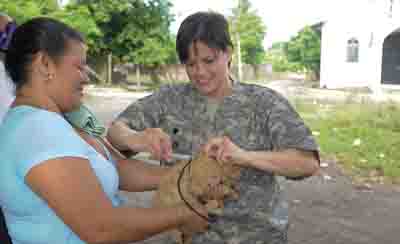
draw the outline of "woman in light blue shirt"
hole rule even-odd
[[[139,191],[156,189],[161,177],[166,173],[164,169],[134,161],[128,161],[113,163],[80,136],[62,115],[80,107],[84,87],[87,81],[85,69],[86,63],[86,47],[80,34],[59,21],[42,17],[33,19],[18,27],[10,44],[5,63],[6,69],[16,86],[16,98],[0,127],[0,205],[3,210],[10,235],[14,244],[31,244],[126,243],[147,238],[155,234],[184,225],[196,231],[206,228],[206,223],[183,205],[163,209],[147,208],[136,208],[120,206],[117,196],[118,190]]]

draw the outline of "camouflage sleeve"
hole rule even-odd
[[[318,159],[318,146],[312,135],[310,129],[306,126],[304,122],[296,111],[284,97],[277,95],[277,96],[271,109],[269,112],[267,120],[267,126],[271,136],[272,144],[274,150],[280,150],[292,148],[315,152]]]
[[[161,120],[162,112],[162,92],[155,92],[155,93],[140,99],[134,102],[127,107],[124,111],[120,113],[116,120],[121,121],[125,123],[132,129],[138,131],[144,130],[146,128],[153,128],[158,127],[159,121]]]

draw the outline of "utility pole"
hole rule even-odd
[[[390,0],[389,1],[389,6],[388,15],[391,19],[393,15],[393,8],[395,8],[395,10],[398,10],[399,5],[400,6],[399,2],[400,4],[400,1]]]
[[[107,62],[107,66],[108,68],[107,71],[108,69],[107,73],[108,77],[107,75],[107,82],[108,84],[112,84],[112,53],[110,52],[107,57],[108,57]]]
[[[236,33],[237,43],[237,48],[238,64],[238,77],[239,81],[242,81],[242,67],[241,54],[241,50],[240,37],[238,33]]]
[[[241,50],[240,35],[238,25],[241,13],[241,11],[240,4],[241,0],[238,0],[238,15],[236,18],[236,35],[235,33],[236,38],[238,63],[238,80],[241,81],[242,81],[242,67],[241,54]]]

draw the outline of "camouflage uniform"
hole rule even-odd
[[[225,135],[229,136],[233,142],[242,148],[255,151],[260,150],[267,151],[294,148],[312,151],[317,151],[317,146],[310,132],[294,109],[289,104],[287,100],[269,88],[239,83],[234,83],[232,95],[224,98],[219,104],[208,101],[206,97],[200,95],[191,84],[162,87],[159,91],[132,104],[120,114],[118,119],[126,122],[132,129],[140,131],[148,127],[159,127],[171,136],[174,153],[188,154],[195,153],[201,144],[205,143],[209,137]],[[238,185],[240,200],[227,202],[224,208],[224,215],[205,233],[194,236],[193,243],[223,244],[277,244],[287,243],[288,215],[288,204],[282,195],[276,177],[271,173],[251,168],[247,168],[242,171]]]

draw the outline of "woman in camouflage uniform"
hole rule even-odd
[[[180,60],[184,64],[191,83],[167,86],[132,104],[121,113],[109,130],[108,138],[119,150],[144,151],[152,153],[154,157],[164,160],[170,160],[172,152],[193,155],[202,149],[211,156],[223,162],[230,162],[242,166],[241,175],[237,186],[240,194],[239,200],[225,202],[224,212],[207,232],[194,236],[193,243],[221,244],[226,243],[251,243],[264,244],[287,243],[288,215],[288,205],[281,193],[276,177],[280,175],[289,178],[300,179],[311,175],[318,170],[318,148],[309,130],[297,113],[284,97],[269,88],[236,82],[229,75],[233,46],[229,35],[228,24],[223,16],[214,12],[198,12],[186,18],[180,26],[177,37],[177,50]]]

